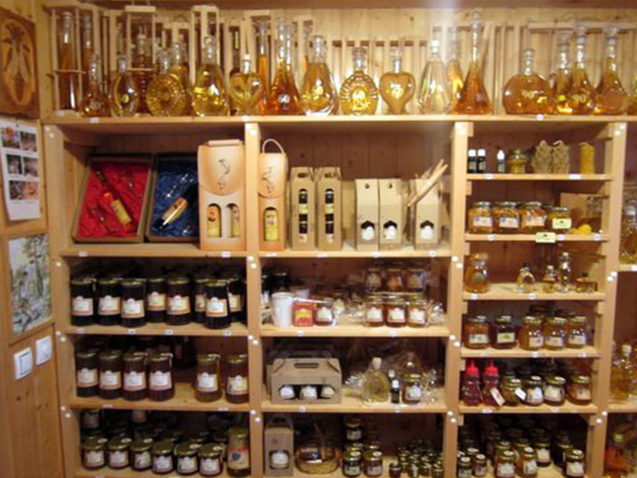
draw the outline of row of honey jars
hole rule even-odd
[[[397,327],[402,327],[406,326],[415,327],[424,327],[433,322],[439,323],[443,315],[442,305],[438,303],[425,298],[420,294],[403,294],[399,295],[383,294],[369,294],[365,300],[363,320],[364,325],[370,327],[378,327],[382,326]]]
[[[531,201],[519,204],[515,202],[508,201],[496,203],[493,207],[489,201],[478,201],[468,210],[468,222],[467,229],[469,233],[483,234],[500,233],[504,234],[523,233],[535,233],[545,231],[550,231],[558,233],[566,233],[572,228],[572,222],[568,208],[560,206],[544,206],[538,201]]]

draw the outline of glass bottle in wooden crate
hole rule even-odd
[[[472,21],[471,30],[471,54],[469,68],[462,88],[452,111],[453,113],[462,114],[490,114],[492,111],[492,105],[485,87],[482,69],[481,34],[482,24],[479,13],[475,13]]]
[[[313,35],[310,60],[303,81],[301,89],[301,106],[306,115],[327,115],[334,114],[338,108],[338,93],[333,81],[331,73],[326,62],[327,50],[327,43],[322,35]]]
[[[81,21],[81,66],[84,73],[82,79],[83,90],[87,92],[88,86],[88,68],[89,70],[91,56],[95,53],[93,43],[93,28],[91,16],[88,14],[82,16]]]
[[[229,104],[224,75],[217,62],[216,55],[216,44],[213,37],[208,36],[204,40],[202,51],[201,63],[198,69],[192,91],[192,101],[194,112],[199,116],[212,116],[227,115],[229,110]]]
[[[283,19],[279,19],[277,27],[277,70],[268,97],[268,113],[275,115],[296,115],[301,113],[299,93],[295,83],[294,74],[292,68],[292,25],[284,23]]]
[[[596,93],[588,77],[586,70],[586,27],[581,24],[576,27],[577,34],[576,43],[575,65],[573,70],[571,87],[568,93],[567,107],[570,111],[570,114],[579,115],[584,115],[591,114],[595,107]]]
[[[366,50],[362,47],[353,48],[352,54],[354,71],[342,84],[339,95],[342,113],[348,115],[365,115],[374,114],[376,110],[378,102],[378,90],[372,78],[365,73],[366,55]]]
[[[59,29],[59,36],[57,40],[58,50],[58,69],[57,76],[59,96],[59,110],[77,110],[81,99],[79,96],[79,77],[77,72],[75,34],[73,16],[71,12],[65,11],[61,17],[61,26]]]
[[[88,76],[88,86],[81,103],[80,110],[83,116],[92,117],[103,117],[109,115],[109,110],[108,99],[102,90],[99,80],[98,71],[98,59],[97,55],[93,55],[89,62],[87,74]]]
[[[125,55],[120,55],[117,60],[117,66],[118,70],[114,79],[111,85],[109,97],[112,115],[119,117],[129,117],[135,115],[139,109],[140,101],[140,97],[139,88],[133,74],[128,68],[127,59]]]
[[[553,112],[553,101],[552,92],[548,81],[534,71],[534,57],[535,53],[533,49],[525,49],[523,53],[521,72],[511,77],[505,86],[503,94],[503,104],[505,109],[508,114],[549,114]]]
[[[236,115],[254,115],[259,113],[259,107],[264,95],[264,86],[260,75],[251,70],[251,60],[250,55],[244,55],[242,62],[240,71],[231,75],[229,81],[228,89],[232,105]]]
[[[595,114],[604,115],[619,115],[627,113],[629,99],[628,95],[623,87],[617,71],[617,37],[618,29],[616,25],[611,25],[607,28],[606,35],[606,51],[604,67],[600,81],[597,87],[597,93],[598,93],[595,110]]]
[[[154,76],[154,69],[148,39],[144,33],[140,33],[136,36],[132,59],[132,68],[134,77],[139,89],[140,98],[139,113],[148,113],[149,111],[146,102],[146,96],[148,87]]]
[[[186,114],[188,110],[188,97],[181,81],[170,72],[170,59],[168,54],[165,50],[161,50],[158,55],[159,72],[149,84],[146,96],[146,100],[149,111],[154,116],[178,116]]]
[[[390,114],[406,114],[406,106],[413,96],[415,88],[415,80],[412,74],[403,70],[402,65],[402,55],[400,47],[392,47],[390,54],[392,68],[390,72],[387,72],[382,75],[379,82],[379,87],[381,95],[388,107]]]
[[[570,44],[569,42],[570,32],[561,32],[558,41],[558,46],[557,69],[554,76],[553,81],[552,91],[555,104],[555,113],[560,114],[573,114],[568,102],[569,94],[572,84],[572,67],[570,59]]]
[[[445,67],[440,57],[439,50],[439,42],[436,40],[432,40],[429,51],[429,57],[422,74],[418,100],[420,112],[427,114],[427,113],[440,114],[448,112],[450,101],[450,96],[448,87],[449,71],[445,72]]]
[[[460,64],[458,59],[460,54],[458,34],[456,26],[451,26],[448,31],[449,40],[448,47],[448,58],[446,68],[447,78],[451,101],[451,107],[452,109],[463,86],[464,81]]]
[[[176,42],[171,45],[169,52],[170,52],[170,73],[179,80],[186,95],[186,106],[183,114],[189,114],[192,107],[191,87],[189,77],[189,68],[184,44]]]

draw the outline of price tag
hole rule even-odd
[[[601,235],[599,233],[595,233],[594,236],[594,240],[597,241],[601,241]]]
[[[229,411],[229,408],[227,407],[219,407],[218,410],[220,412],[225,412]]]
[[[77,328],[75,330],[76,333],[81,335],[84,334],[85,334],[85,328],[81,327]]]
[[[551,407],[551,412],[554,413],[558,413],[560,412],[559,408],[553,407]]]
[[[305,413],[307,410],[308,409],[304,406],[299,406],[298,408],[298,412],[301,413]]]
[[[556,234],[553,232],[538,232],[535,236],[535,242],[538,243],[555,243],[556,241]]]
[[[539,352],[535,351],[531,353],[531,357],[534,358],[538,358],[540,356]]]
[[[481,413],[485,414],[489,414],[493,413],[493,409],[492,408],[484,407],[486,408],[482,408]]]
[[[275,252],[267,252],[266,255],[266,257],[276,257],[277,255],[277,253]]]
[[[320,259],[329,257],[327,253],[319,253],[315,256]]]
[[[536,120],[541,121],[545,119],[545,116],[542,114],[537,114],[536,116]]]
[[[174,330],[172,329],[165,329],[164,331],[164,335],[170,336],[174,335]]]
[[[101,408],[104,409],[108,409],[113,408],[113,404],[109,403],[104,403]]]
[[[129,328],[128,330],[127,328],[127,335],[135,335],[137,334],[137,330]]]
[[[528,299],[531,300],[536,300],[537,296],[536,297],[536,293],[532,293],[528,294]]]
[[[222,334],[223,337],[231,337],[232,335],[232,331],[223,331]]]
[[[297,330],[296,335],[299,337],[303,337],[304,335],[304,331],[302,330]]]
[[[437,253],[435,250],[429,250],[428,253],[429,257],[436,257]]]
[[[582,175],[580,174],[569,174],[568,176],[569,180],[580,180],[582,179]]]
[[[221,257],[224,258],[230,258],[232,255],[230,251],[222,251],[221,253]]]
[[[79,256],[77,257],[83,258],[88,257],[88,254],[86,250],[79,250],[77,255]]]
[[[470,295],[470,299],[473,300],[477,300],[478,298],[478,294],[474,293],[471,293]]]
[[[556,240],[559,241],[564,241],[566,238],[567,237],[563,234],[559,234],[556,236]]]
[[[487,236],[487,240],[490,241],[490,242],[495,240],[495,235],[493,234],[488,234]]]
[[[633,272],[637,272],[637,265],[631,265],[630,268],[631,271]]]
[[[376,251],[372,253],[372,257],[375,258],[379,258],[383,255],[382,254],[380,251]]]
[[[395,406],[397,407],[394,407],[394,413],[401,413],[402,411],[402,410],[399,406]]]
[[[100,122],[100,118],[98,117],[93,117],[89,119],[89,123],[92,124],[96,124]]]
[[[500,407],[504,405],[506,401],[497,387],[493,387],[490,391],[491,395],[496,402]]]
[[[484,178],[487,180],[492,180],[494,176],[493,175],[492,173],[488,173],[484,175]]]
[[[397,336],[397,332],[392,330],[393,331],[389,331],[388,336],[392,338],[398,337]]]
[[[526,393],[521,388],[517,388],[514,393],[515,393],[515,395],[523,401],[527,400],[526,399]]]

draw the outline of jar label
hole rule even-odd
[[[228,468],[236,471],[241,470],[245,470],[249,469],[250,465],[249,454],[249,449],[230,449],[227,458],[227,464]]]
[[[153,472],[160,473],[164,473],[172,471],[173,469],[172,455],[167,455],[165,456],[155,456],[153,459]]]
[[[172,377],[170,372],[155,371],[150,373],[150,389],[154,391],[168,390],[172,388]]]
[[[526,399],[526,394],[523,389],[522,389],[518,387],[518,389],[517,387],[514,393],[520,400],[525,401]]]
[[[388,317],[387,319],[388,323],[401,324],[405,324],[405,312],[404,308],[398,307],[393,307],[388,310]]]
[[[94,312],[93,309],[93,298],[85,298],[81,296],[77,296],[72,299],[72,315],[77,316],[92,316]]]
[[[425,241],[434,239],[434,227],[427,221],[425,221],[424,226],[423,224],[420,228],[419,235],[420,239]]]
[[[567,461],[566,466],[566,475],[570,478],[584,477],[584,468],[583,463],[579,462]]]
[[[515,217],[500,217],[498,222],[499,228],[504,229],[519,229],[519,218]]]
[[[300,307],[295,307],[294,312],[293,322],[295,326],[302,327],[312,326],[314,319],[314,314],[312,309],[308,307],[302,306],[298,306]]]
[[[585,346],[587,343],[587,339],[586,335],[580,334],[573,334],[569,335],[568,340],[569,345]]]
[[[316,321],[320,323],[328,323],[328,324],[332,323],[333,319],[333,315],[332,310],[329,306],[320,306],[317,311]]]
[[[530,336],[532,337],[528,337],[528,342],[529,348],[538,349],[543,347],[544,341],[544,337],[542,336]]]
[[[537,461],[542,464],[551,463],[551,459],[550,450],[547,448],[538,448],[537,446],[535,447],[537,454]]]
[[[383,322],[383,317],[382,308],[378,307],[368,307],[366,313],[366,320],[368,323],[372,323],[374,324]]]
[[[92,369],[82,368],[77,371],[77,377],[76,381],[79,388],[92,387],[98,385],[98,372],[96,368]]]
[[[103,466],[105,462],[104,451],[102,450],[93,450],[91,451],[86,451],[84,454],[84,461],[86,466],[90,468],[94,468]]]
[[[529,213],[524,214],[524,222],[527,227],[545,227],[545,219],[546,219],[544,215],[540,215]]]
[[[206,296],[203,294],[196,294],[195,297],[195,311],[198,312],[205,312],[206,310]]]
[[[405,401],[413,402],[422,400],[423,392],[421,384],[414,384],[405,386],[404,391]]]
[[[362,472],[360,464],[344,464],[343,467],[343,473],[345,476],[352,477],[358,477]]]
[[[561,348],[565,347],[564,346],[564,338],[560,336],[550,336],[546,338],[546,345],[550,347]]]
[[[358,441],[362,439],[362,429],[358,428],[348,428],[346,434],[347,440],[350,441]]]
[[[515,343],[516,339],[515,334],[514,332],[501,332],[496,334],[496,343],[499,344],[511,344]]]
[[[100,372],[99,388],[106,390],[115,390],[121,388],[121,372],[117,371],[115,372],[108,370],[104,370]]]
[[[147,295],[147,302],[148,302],[147,306],[149,311],[162,311],[166,310],[166,294],[155,292],[153,292]]]
[[[244,395],[248,393],[248,382],[246,377],[239,375],[232,377],[228,377],[227,388],[227,393],[230,395]]]
[[[124,384],[123,388],[127,391],[138,391],[146,389],[146,374],[143,372],[130,371],[125,373],[124,374]]]
[[[587,401],[591,399],[590,389],[586,386],[577,385],[573,385],[571,389],[573,395],[576,400],[581,401]]]
[[[140,318],[144,317],[144,300],[137,300],[133,298],[129,298],[123,302],[122,307],[122,318]]]
[[[219,459],[203,458],[200,463],[200,473],[206,475],[214,475],[220,473],[220,464]]]
[[[472,478],[472,472],[471,468],[461,469],[459,467],[457,474],[457,478]]]
[[[149,467],[151,463],[151,456],[150,452],[146,451],[134,453],[134,468],[138,470],[141,469],[145,469]]]
[[[512,463],[502,463],[502,462],[497,464],[497,476],[500,478],[514,478],[515,474],[515,465]]]
[[[561,403],[564,399],[563,391],[562,387],[551,385],[546,385],[544,391],[544,395],[546,400],[554,403]]]
[[[217,374],[210,374],[206,372],[202,372],[197,374],[197,390],[201,392],[216,392],[218,389],[218,379]]]
[[[426,319],[425,310],[413,307],[409,309],[409,323],[413,325],[425,325]]]
[[[109,295],[105,295],[107,296],[100,297],[98,303],[98,311],[99,315],[107,316],[108,315],[117,315],[121,313],[121,297],[113,297]]]
[[[491,216],[473,216],[472,224],[474,228],[492,228],[493,226],[493,220]]]
[[[376,465],[372,465],[368,464],[365,468],[365,474],[368,476],[380,476],[382,473],[382,464]]]
[[[572,226],[572,222],[571,218],[553,218],[552,221],[552,229],[557,230],[566,230],[571,228]]]
[[[228,314],[227,299],[220,299],[216,297],[212,297],[207,300],[206,316],[211,317],[226,317]]]
[[[118,451],[109,451],[109,466],[115,468],[119,468],[124,467],[128,465],[128,451],[122,451],[116,450]]]
[[[270,458],[270,466],[274,469],[286,469],[289,465],[289,455],[287,451],[283,450],[279,450],[271,453]]]
[[[473,468],[473,476],[478,477],[482,477],[486,476],[487,472],[487,468],[486,465],[479,464],[475,464]]]
[[[177,473],[194,473],[197,469],[197,464],[196,457],[178,457],[177,462]]]
[[[230,311],[235,313],[243,311],[242,310],[242,296],[238,294],[234,294],[229,292],[228,295],[228,299],[229,307]]]
[[[468,343],[474,345],[484,344],[488,344],[489,343],[489,339],[488,334],[482,334],[476,333],[474,334],[469,334],[468,339]]]
[[[492,387],[490,390],[490,394],[498,406],[500,406],[504,405],[506,401],[497,387]]]
[[[538,405],[543,403],[544,398],[542,390],[540,387],[535,387],[530,389],[526,396],[526,403],[530,405]]]
[[[536,475],[538,471],[538,467],[536,461],[534,460],[526,460],[524,461],[523,462],[523,470],[525,475],[532,475],[530,476]]]
[[[167,310],[170,315],[184,315],[190,313],[190,296],[185,296],[176,295],[168,298],[168,306]]]

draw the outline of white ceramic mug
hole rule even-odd
[[[271,303],[274,326],[281,328],[291,327],[293,322],[293,311],[294,295],[289,292],[277,292],[271,295]]]

